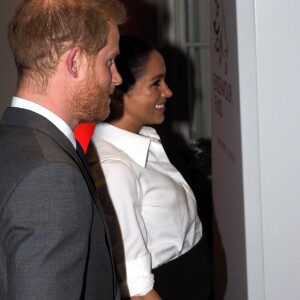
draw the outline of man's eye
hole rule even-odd
[[[110,59],[107,61],[107,63],[110,67],[114,62],[114,58]]]

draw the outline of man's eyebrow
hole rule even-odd
[[[110,56],[113,57],[115,57],[119,55],[121,53],[119,52],[121,51],[117,50],[113,52],[112,52]]]

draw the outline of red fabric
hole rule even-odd
[[[80,144],[84,152],[86,153],[88,147],[93,134],[95,129],[96,124],[94,123],[82,123],[78,125],[74,131],[74,135],[76,139]]]

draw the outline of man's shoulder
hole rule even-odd
[[[24,159],[28,154],[28,159],[31,158],[37,159],[38,157],[42,157],[44,159],[64,158],[68,157],[67,153],[54,137],[40,130],[26,127],[14,126],[0,126],[0,150],[1,156],[12,157],[16,159],[19,157]]]
[[[12,127],[6,128],[0,127],[0,180],[6,178],[12,182],[15,182],[25,176],[33,170],[45,164],[58,163],[67,163],[72,165],[77,169],[77,164],[67,151],[53,138],[43,132],[29,128],[23,127]]]

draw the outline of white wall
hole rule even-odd
[[[16,87],[17,74],[13,59],[7,42],[7,26],[15,7],[21,0],[10,0],[1,2],[0,19],[0,39],[1,57],[0,80],[0,117],[1,117],[6,106],[10,105],[11,99],[14,94]]]
[[[295,300],[300,298],[300,236],[299,232],[300,224],[300,203],[299,199],[300,191],[300,141],[299,137],[300,121],[300,78],[299,74],[300,68],[299,50],[300,46],[300,2],[296,0],[286,0],[282,2],[265,0],[256,2],[257,36],[258,86],[258,119],[260,131],[259,135],[261,164],[261,186],[263,221],[264,251],[265,283],[266,299],[284,299]]]
[[[300,66],[299,54],[300,44],[300,2],[296,0],[287,0],[283,2],[267,0],[256,1],[252,0],[237,1],[233,0],[223,0],[228,44],[228,73],[224,75],[217,51],[212,51],[213,72],[232,85],[232,103],[221,97],[217,102],[222,104],[223,118],[213,104],[213,192],[218,238],[224,249],[225,270],[227,275],[227,281],[222,292],[222,275],[217,273],[217,288],[216,299],[241,300],[280,300],[284,299],[295,300],[300,298],[300,241],[299,237],[300,187],[298,176],[300,172],[300,141],[298,137],[300,108],[299,72]],[[215,0],[211,0],[213,21],[216,7]],[[213,84],[212,94],[217,97],[218,91]],[[216,35],[212,29],[212,36]]]

